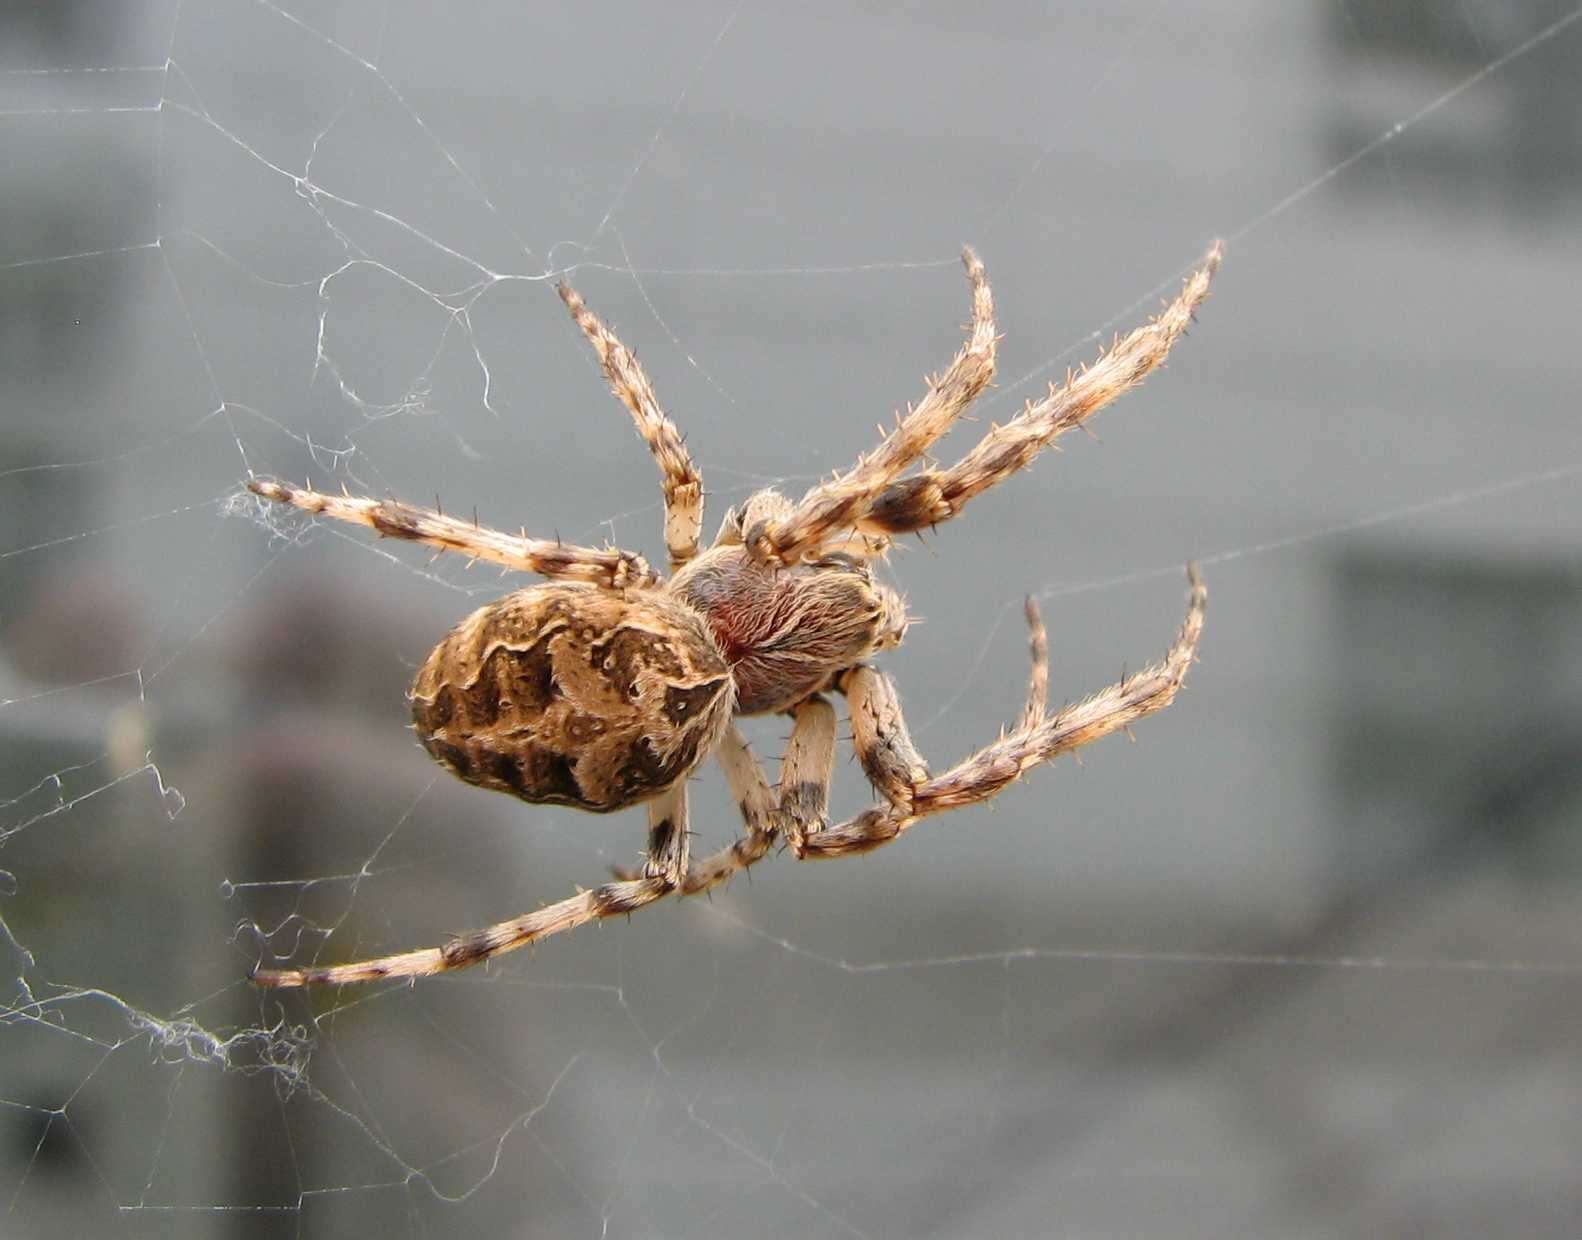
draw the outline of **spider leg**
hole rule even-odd
[[[793,731],[781,764],[778,791],[770,787],[758,762],[734,723],[719,747],[718,756],[747,827],[747,834],[692,866],[681,889],[684,896],[705,892],[762,859],[782,834],[796,843],[824,828],[834,759],[836,728],[835,711],[827,700],[816,695],[793,708]]]
[[[443,946],[340,965],[282,969],[254,969],[253,983],[266,988],[294,988],[312,985],[341,985],[397,978],[415,978],[461,969],[597,919],[635,911],[664,897],[677,888],[686,869],[687,803],[684,779],[649,802],[650,853],[643,877],[608,883],[528,914],[455,938]]]
[[[648,846],[643,877],[661,879],[675,887],[681,886],[688,871],[690,833],[688,829],[686,783],[684,778],[647,803],[650,826]]]
[[[1185,621],[1164,659],[1080,702],[1049,716],[1042,708],[1047,673],[1042,664],[1041,626],[1035,608],[1029,608],[1034,665],[1028,705],[1017,728],[940,775],[931,777],[911,743],[890,680],[872,668],[858,667],[843,675],[838,686],[848,697],[860,762],[886,801],[844,823],[806,837],[797,855],[805,859],[821,859],[865,852],[891,842],[917,821],[929,815],[988,800],[1034,767],[1098,739],[1168,706],[1176,695],[1194,658],[1202,630],[1206,592],[1195,566],[1188,565],[1189,601]]]
[[[248,489],[259,496],[296,507],[310,513],[366,525],[383,535],[423,543],[511,569],[619,589],[653,586],[660,580],[641,555],[614,547],[594,548],[507,534],[435,511],[373,498],[328,495],[274,481],[254,478],[247,482]]]
[[[829,540],[851,528],[881,494],[944,433],[993,379],[997,341],[991,291],[982,264],[970,246],[961,254],[972,292],[972,321],[969,337],[945,372],[929,380],[928,391],[872,453],[861,457],[852,469],[808,491],[789,516],[746,531],[746,544],[759,562],[787,565],[815,556]]]
[[[679,430],[660,408],[649,380],[634,355],[585,304],[577,292],[566,283],[557,286],[561,298],[595,350],[609,386],[633,416],[638,431],[648,445],[661,471],[665,513],[665,539],[672,570],[694,557],[698,550],[702,518],[703,496],[701,475],[688,453]]]
[[[1121,338],[1091,366],[1068,377],[1042,400],[1028,403],[1022,412],[1002,426],[995,426],[957,465],[945,470],[929,470],[891,483],[864,509],[846,514],[860,533],[879,539],[929,528],[957,516],[967,501],[1017,472],[1064,432],[1084,424],[1086,420],[1132,388],[1163,363],[1208,294],[1210,283],[1221,262],[1222,248],[1217,242],[1197,269],[1187,279],[1181,293],[1156,319]]]

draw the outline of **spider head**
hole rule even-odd
[[[909,623],[905,601],[897,591],[874,581],[868,562],[860,556],[838,551],[784,569],[757,563],[740,542],[722,541],[684,566],[669,583],[668,591],[702,613],[719,648],[731,666],[737,694],[736,713],[747,715],[785,710],[823,688],[836,673],[901,643]]]

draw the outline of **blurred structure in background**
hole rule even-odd
[[[1344,193],[1375,201],[1405,192],[1430,195],[1437,201],[1479,213],[1491,223],[1508,214],[1518,221],[1566,224],[1582,191],[1582,111],[1575,106],[1576,59],[1573,50],[1563,45],[1537,49],[1518,73],[1498,75],[1479,86],[1477,97],[1451,114],[1429,119],[1402,150],[1393,150],[1388,158],[1366,163],[1344,181]],[[1392,4],[1323,3],[1318,6],[1327,26],[1333,89],[1325,119],[1327,150],[1333,163],[1343,160],[1422,106],[1420,101],[1453,89],[1490,64],[1491,58],[1536,36],[1572,10],[1563,0],[1495,0],[1469,9],[1426,0]]]

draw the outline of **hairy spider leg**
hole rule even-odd
[[[612,589],[643,588],[657,585],[660,579],[641,555],[615,547],[593,548],[505,533],[432,510],[410,506],[396,501],[324,494],[272,480],[253,478],[246,483],[249,490],[264,498],[293,506],[310,513],[370,527],[383,536],[418,542],[519,571],[531,572],[553,578],[590,583]]]
[[[638,431],[648,445],[660,469],[665,512],[664,534],[672,571],[694,557],[698,551],[703,513],[703,478],[686,449],[680,431],[659,406],[651,384],[636,357],[588,307],[568,283],[557,285],[561,298],[595,350],[610,389],[630,411]]]
[[[746,546],[760,562],[787,565],[820,555],[830,541],[853,526],[891,482],[918,459],[942,436],[991,382],[995,371],[997,337],[991,290],[982,264],[970,246],[961,255],[971,289],[972,317],[967,340],[943,374],[929,378],[926,395],[903,416],[875,450],[859,459],[853,468],[808,491],[788,516],[745,531]],[[888,539],[869,539],[868,554],[881,552]]]

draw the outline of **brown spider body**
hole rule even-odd
[[[874,451],[794,502],[762,490],[727,516],[712,547],[700,549],[703,480],[635,358],[568,286],[560,293],[660,466],[671,577],[667,582],[637,553],[513,535],[398,502],[325,494],[255,478],[247,486],[262,498],[554,580],[515,592],[472,613],[435,648],[416,676],[411,701],[418,736],[431,755],[465,782],[528,800],[605,812],[644,802],[650,829],[643,865],[591,890],[428,949],[342,965],[254,970],[259,985],[283,987],[421,976],[462,968],[593,920],[635,911],[669,894],[705,892],[761,859],[782,839],[800,860],[871,852],[932,814],[986,801],[1035,767],[1169,706],[1196,655],[1207,595],[1192,566],[1186,619],[1164,659],[1059,712],[1048,712],[1047,645],[1037,607],[1028,599],[1033,670],[1025,707],[1010,731],[935,775],[911,742],[893,682],[868,659],[900,643],[909,622],[900,595],[873,580],[870,563],[884,555],[892,537],[949,522],[976,496],[1028,465],[1039,452],[1137,384],[1164,360],[1206,296],[1221,255],[1216,245],[1162,315],[1120,339],[1094,363],[988,432],[955,465],[937,469],[926,455],[993,378],[997,336],[988,281],[974,253],[962,255],[973,295],[967,343]],[[747,829],[733,843],[698,861],[690,858],[686,777],[710,754],[721,764]],[[836,716],[827,694],[845,698],[857,757],[880,799],[872,808],[833,826],[825,817],[835,754]],[[732,716],[785,712],[792,723],[777,785],[769,783]]]
[[[435,760],[466,782],[538,803],[562,804],[601,813],[621,809],[651,798],[685,776],[713,751],[732,712],[735,697],[730,669],[700,616],[688,606],[654,590],[626,597],[584,585],[552,584],[517,591],[473,612],[437,645],[416,675],[410,698],[418,737]]]
[[[739,545],[724,545],[701,554],[664,586],[615,594],[589,585],[545,585],[516,591],[471,613],[435,647],[415,677],[410,696],[417,737],[435,760],[463,781],[536,803],[562,804],[600,813],[623,809],[657,795],[689,773],[714,750],[730,717],[781,711],[826,687],[834,674],[899,641],[906,628],[905,605],[892,589],[874,584],[867,564],[843,554],[781,571],[758,564]]]

